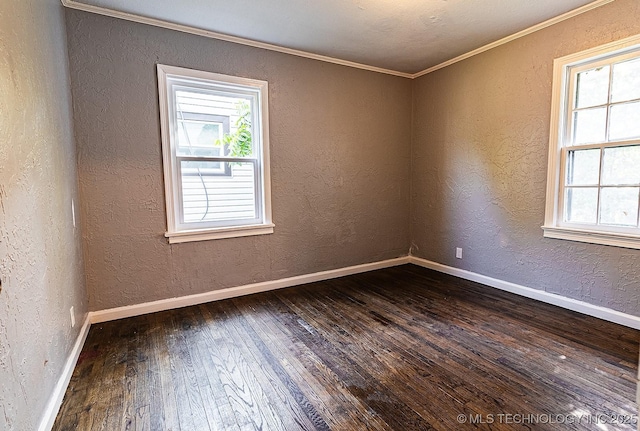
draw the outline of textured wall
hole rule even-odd
[[[420,78],[414,82],[413,109],[411,236],[413,255],[438,262],[640,316],[640,251],[543,238],[541,227],[544,216],[553,59],[635,34],[640,33],[640,3],[636,0],[618,0],[612,3]],[[455,259],[455,246],[464,247],[464,260]]]
[[[87,280],[91,309],[97,310],[303,274],[406,255],[409,242],[409,183],[411,80],[368,72],[76,11],[67,10],[67,22],[78,154]],[[271,170],[274,234],[242,238],[169,245],[163,235],[166,231],[155,63],[161,63],[269,81]]]
[[[49,397],[57,381],[86,314],[87,304],[82,267],[81,235],[79,229],[74,229],[72,219],[72,201],[77,202],[76,156],[74,146],[63,9],[58,0],[0,1],[0,280],[0,430],[36,430]],[[77,325],[71,329],[69,308],[75,306]]]

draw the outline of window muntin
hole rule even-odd
[[[268,137],[266,132],[267,82],[158,65],[162,127],[168,229],[167,234],[171,242],[271,233],[268,173]]]
[[[636,248],[640,248],[640,45],[640,36],[609,46],[556,60],[554,82],[554,102],[551,132],[549,178],[544,236]]]

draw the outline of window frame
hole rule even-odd
[[[573,223],[564,222],[566,160],[568,152],[574,149],[603,148],[639,144],[640,138],[612,141],[601,143],[572,145],[573,136],[571,115],[574,110],[573,104],[575,87],[572,83],[572,79],[579,71],[590,69],[615,57],[620,57],[634,53],[640,56],[640,34],[554,60],[548,166],[545,215],[545,222],[543,226],[544,237],[636,249],[640,249],[640,228],[631,228]],[[606,106],[614,105],[609,99]],[[600,180],[597,188],[603,188]]]
[[[274,233],[271,209],[269,151],[268,83],[264,81],[227,75],[179,67],[157,64],[161,134],[165,193],[165,204],[167,224],[165,235],[170,243],[180,243],[184,242],[230,238]],[[252,158],[242,158],[195,156],[177,156],[177,114],[173,115],[175,108],[174,96],[176,91],[173,87],[207,91],[223,91],[249,97],[252,102],[253,148],[254,154]],[[256,218],[251,220],[236,219],[229,222],[220,221],[187,223],[181,220],[182,200],[181,172],[179,160],[214,161],[221,159],[230,162],[254,163],[254,185]]]

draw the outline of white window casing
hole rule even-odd
[[[270,192],[268,110],[268,82],[158,64],[157,68],[158,78],[167,224],[166,238],[172,243],[229,238],[273,233]],[[232,139],[229,145],[225,138]]]
[[[635,167],[635,162],[627,161],[625,171],[634,173],[625,177],[628,181],[609,182],[605,168],[605,160],[612,160],[614,151],[623,148],[637,153],[640,149],[640,133],[633,132],[628,136],[616,136],[611,118],[613,110],[629,109],[634,111],[626,117],[627,124],[632,121],[631,129],[635,128],[634,118],[638,117],[640,102],[640,87],[640,76],[634,71],[631,79],[633,96],[628,99],[615,100],[612,95],[614,91],[614,67],[640,59],[640,35],[638,35],[554,60],[547,185],[544,230],[544,237],[631,248],[640,250],[640,183],[635,172],[640,172],[640,164]],[[607,203],[611,202],[612,194],[623,192],[630,196],[628,207],[632,208],[634,193],[636,207],[630,211],[618,211],[628,215],[626,222],[613,221],[610,208],[605,211],[603,196],[607,196]],[[587,87],[587,83],[579,84],[578,75],[587,76],[586,72],[599,73],[603,68],[608,71],[606,86]],[[598,90],[605,89],[606,101],[579,106],[578,95],[578,85],[584,85],[584,95],[596,94]],[[602,119],[602,134],[591,140],[578,135],[578,126],[591,123],[598,124],[597,116]],[[593,182],[585,180],[590,175],[581,175],[582,183],[572,183],[575,170],[588,170],[584,157],[578,165],[578,155],[586,156],[588,149],[594,157],[591,163]],[[584,196],[581,205],[590,200],[594,205],[583,207],[594,212],[571,217],[572,196],[578,201],[579,192]]]

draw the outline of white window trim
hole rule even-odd
[[[264,81],[219,74],[191,69],[157,64],[161,133],[163,156],[167,228],[165,235],[171,244],[187,242],[230,238],[268,234],[273,233],[275,225],[272,223],[269,154],[268,83]],[[254,132],[260,134],[261,145],[259,158],[261,162],[260,177],[262,184],[261,190],[257,191],[261,196],[262,223],[234,226],[188,229],[179,229],[176,217],[178,205],[176,198],[174,174],[176,170],[170,139],[170,115],[168,103],[167,80],[169,76],[186,77],[256,88],[260,93],[257,118],[259,122],[255,127]]]
[[[636,249],[640,249],[640,235],[624,232],[615,232],[615,228],[605,230],[598,229],[586,224],[584,228],[574,225],[563,227],[559,195],[563,178],[562,156],[566,117],[566,105],[568,101],[568,75],[570,68],[578,66],[584,63],[590,63],[609,56],[618,55],[636,48],[640,47],[640,35],[637,35],[563,57],[554,60],[551,114],[545,216],[545,222],[542,228],[545,232],[543,237]]]

